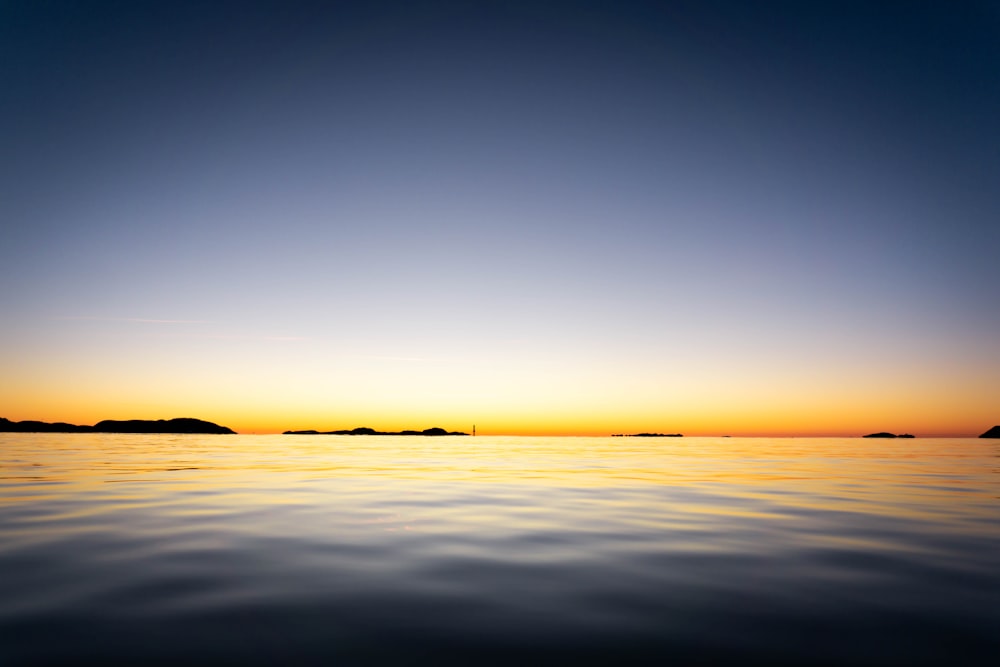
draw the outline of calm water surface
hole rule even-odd
[[[1000,441],[980,440],[521,438],[501,437],[200,436],[0,433],[0,665],[115,664],[491,664],[563,662],[590,664],[795,664],[928,665],[989,663],[1000,654]]]

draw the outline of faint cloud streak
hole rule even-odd
[[[146,318],[114,317],[86,316],[57,316],[53,319],[61,320],[80,321],[132,322],[137,323],[162,324],[209,324],[212,322],[205,320],[192,320],[170,319]]]
[[[170,333],[158,332],[150,335],[157,337],[196,339],[241,340],[249,340],[290,342],[310,340],[310,338],[302,336],[255,334],[205,333]],[[165,325],[208,325],[216,323],[208,320],[196,320],[122,317],[82,316],[57,316],[52,319],[63,321],[84,321]]]

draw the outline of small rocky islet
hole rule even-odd
[[[383,435],[406,436],[467,436],[469,433],[454,431],[451,432],[439,427],[434,427],[420,431],[416,430],[406,430],[391,432],[380,431],[367,427],[359,427],[352,429],[328,431],[308,430],[289,430],[282,433],[285,435]]]

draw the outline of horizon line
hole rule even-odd
[[[683,433],[683,429],[669,432],[688,438],[861,438],[868,434],[867,432],[834,433],[828,432],[814,434],[785,432],[755,433],[737,432],[706,433],[700,429],[693,434]],[[528,432],[515,430],[511,431],[484,432],[478,421],[474,426],[476,435],[471,437],[489,436],[510,437],[635,437],[640,433],[660,433],[660,431],[645,430],[632,432],[620,429],[615,432],[589,432],[583,433],[566,430],[557,432],[549,431]],[[318,434],[325,435],[332,431],[368,428],[367,426],[323,429],[315,428],[286,428],[246,429],[240,430],[226,426],[240,435],[283,435],[290,431],[316,430]],[[951,432],[922,435],[913,432],[914,438],[979,438],[978,433],[972,432],[959,433]],[[14,423],[23,421],[53,424],[58,423],[71,423],[60,420],[46,422],[40,419],[27,419],[13,420],[0,415],[0,419]],[[172,419],[197,419],[218,425],[218,422],[190,417],[173,417]],[[141,419],[136,421],[165,421],[167,418]],[[424,430],[407,428],[394,430]],[[70,424],[86,426],[91,424]],[[428,428],[442,428],[437,425]],[[673,437],[665,433],[663,437]],[[986,427],[986,431],[993,427]],[[95,422],[106,421],[102,419]],[[872,431],[876,433],[885,431]]]

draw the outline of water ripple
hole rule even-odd
[[[608,664],[632,663],[929,665],[984,662],[1000,650],[1000,520],[995,446],[971,440],[871,444],[848,440],[693,439],[664,443],[607,438],[511,438],[441,439],[234,436],[230,438],[19,434],[3,437],[0,464],[0,658],[4,665],[205,663],[210,664],[508,664],[515,661]]]

